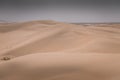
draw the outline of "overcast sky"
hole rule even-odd
[[[0,20],[13,21],[21,21],[38,20],[54,20],[58,21],[73,22],[120,22],[120,0],[0,0]]]

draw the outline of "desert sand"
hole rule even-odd
[[[73,24],[67,23],[48,20],[44,20],[40,21],[19,22],[13,23],[0,23],[0,80],[120,80],[120,24]]]

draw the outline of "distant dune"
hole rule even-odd
[[[50,20],[45,20],[41,21],[34,21],[14,23],[3,23],[5,24],[0,23],[0,80],[120,80],[120,47],[120,24],[71,24],[62,22],[58,22]]]

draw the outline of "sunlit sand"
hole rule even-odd
[[[44,21],[36,21],[9,23],[0,23],[0,80],[120,80],[120,24],[71,24],[62,22],[52,21],[42,20]]]

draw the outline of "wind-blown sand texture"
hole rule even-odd
[[[120,24],[70,24],[61,22],[42,20],[44,21],[37,21],[10,23],[0,23],[0,80],[120,80]]]

